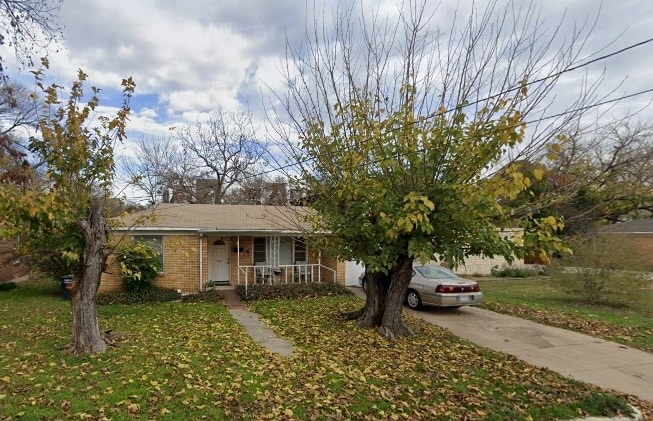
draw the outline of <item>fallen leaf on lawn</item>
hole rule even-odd
[[[140,408],[138,404],[133,403],[129,405],[128,405],[127,409],[130,414],[135,415],[139,413],[140,412]]]

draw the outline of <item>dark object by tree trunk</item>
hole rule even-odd
[[[72,329],[73,337],[72,342],[67,351],[73,353],[103,353],[106,349],[107,343],[100,332],[96,307],[96,298],[103,269],[108,255],[108,251],[105,246],[107,241],[107,227],[105,223],[101,197],[94,196],[91,200],[89,219],[80,220],[79,223],[85,235],[85,246],[84,255],[78,273],[73,274],[73,285],[71,291],[71,301],[73,317]]]

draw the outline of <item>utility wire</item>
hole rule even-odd
[[[539,83],[585,67],[597,62],[605,60],[631,50],[653,42],[653,37],[645,40],[632,44],[620,49],[595,58],[580,64],[562,70],[547,76],[533,80],[522,85],[516,86],[466,104],[457,106],[446,110],[433,113],[426,116],[425,119],[431,119],[455,111],[490,100],[534,84]],[[522,123],[525,124],[531,124],[559,117],[564,115],[597,107],[647,93],[653,92],[653,88],[616,98],[596,103],[533,120]],[[270,169],[246,176],[240,177],[237,180],[232,178],[231,181],[240,181],[255,178],[264,175],[279,171],[288,174],[284,170],[313,160],[313,158],[306,158],[295,162],[280,166],[274,167]],[[393,128],[382,134],[387,134],[402,129],[404,126]],[[504,130],[511,129],[511,126],[503,129]],[[415,124],[418,122],[413,122],[409,124]]]
[[[641,91],[615,98],[573,109],[527,121],[511,126],[498,129],[496,132],[513,129],[522,124],[526,124],[527,125],[537,123],[559,117],[576,112],[588,110],[594,108],[637,96],[653,92],[653,88],[649,88]],[[292,163],[280,166],[274,167],[268,170],[262,171],[251,175],[240,177],[238,181],[246,180],[279,171],[288,174],[283,170],[314,160],[314,158],[309,157]],[[417,152],[424,152],[426,149],[422,149]]]
[[[550,75],[528,82],[523,85],[513,87],[484,98],[479,99],[464,105],[460,105],[446,110],[433,113],[430,115],[426,116],[426,119],[434,118],[450,112],[460,110],[467,107],[478,104],[485,101],[496,98],[508,93],[516,91],[525,86],[528,86],[545,81],[582,68],[594,63],[601,61],[620,54],[632,49],[642,46],[649,43],[653,42],[653,38],[649,38],[649,39],[633,44],[616,51],[609,53],[575,66],[570,67]]]
[[[581,107],[546,116],[531,120],[526,121],[510,126],[495,130],[491,133],[496,133],[500,131],[511,130],[523,124],[527,125],[537,123],[559,117],[576,112],[588,110],[594,108],[623,100],[648,93],[653,93],[653,88],[649,88],[641,91],[611,99],[602,101],[596,103]],[[245,180],[262,176],[271,173],[279,171],[289,174],[283,170],[314,160],[315,159],[310,157],[292,163],[281,166],[274,167],[268,170],[259,172],[251,175],[240,177],[237,181]],[[423,148],[416,152],[424,152],[427,151]],[[142,196],[134,196],[138,198]]]
[[[523,124],[527,125],[537,123],[580,111],[585,111],[594,108],[637,96],[653,92],[653,87],[645,90],[639,91],[634,93],[588,105],[535,119],[522,122],[516,125],[500,128],[502,129],[497,129],[497,132],[513,129]],[[281,171],[303,163],[306,163],[315,159],[309,157],[286,165],[275,167],[265,171],[260,172],[256,174],[240,178],[240,180],[244,180],[271,173],[277,171]],[[420,152],[424,152],[425,148],[417,151]]]
[[[645,40],[632,44],[620,49],[595,58],[580,64],[562,70],[547,76],[528,82],[524,85],[516,86],[466,104],[457,106],[443,111],[439,111],[426,116],[426,120],[438,117],[451,112],[463,109],[470,106],[499,97],[506,94],[520,89],[524,86],[528,86],[548,80],[585,67],[597,62],[602,61],[647,44],[653,42],[653,37]],[[537,120],[526,122],[526,124],[530,124],[558,117],[575,112],[593,108],[645,93],[651,90],[647,90],[619,98],[598,103],[550,116]],[[293,163],[267,170],[257,174],[241,178],[241,180],[252,178],[288,168],[303,163],[307,162],[311,159],[305,159]],[[404,126],[393,128],[382,134],[383,135],[402,129]],[[409,124],[416,124],[416,121]]]

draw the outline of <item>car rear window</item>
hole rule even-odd
[[[431,265],[425,266],[416,266],[415,269],[424,277],[428,279],[432,279],[455,278],[456,276],[454,273],[446,269],[439,266]]]

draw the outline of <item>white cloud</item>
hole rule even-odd
[[[130,136],[168,136],[170,126],[184,126],[206,118],[209,113],[219,108],[253,112],[260,136],[264,138],[263,100],[276,101],[270,93],[284,90],[285,82],[281,76],[286,50],[286,40],[294,47],[300,46],[305,33],[307,3],[294,0],[279,0],[272,2],[252,0],[143,0],[128,2],[109,0],[65,0],[61,14],[65,28],[63,48],[50,54],[51,70],[48,77],[67,87],[75,77],[78,68],[82,68],[90,77],[89,84],[104,88],[103,96],[119,92],[121,79],[131,75],[136,82],[136,99],[141,95],[149,95],[133,111],[129,124]],[[648,38],[653,24],[653,1],[647,0],[603,1],[596,27],[584,50],[588,52],[600,50],[600,55]],[[600,92],[609,92],[626,76],[625,83],[614,92],[617,96],[653,87],[653,43],[565,76],[557,101],[569,101],[585,71],[594,76],[605,70],[605,83]],[[545,1],[534,6],[541,10],[544,24],[552,31],[561,16],[567,13],[561,35],[568,37],[577,22],[592,22],[600,4],[594,0]],[[430,20],[433,29],[440,28],[446,33],[453,21],[453,13],[458,10],[458,24],[473,1],[466,0],[458,2],[429,2],[428,7],[439,3],[439,8]],[[400,0],[364,0],[362,6],[368,18],[375,10],[381,15],[399,15]],[[613,109],[615,113],[648,104],[653,96],[649,95],[626,101]],[[330,2],[325,6],[316,5],[328,28],[335,12]],[[16,69],[11,50],[3,45],[0,53],[12,70]],[[30,77],[24,73],[19,77],[30,85]],[[497,12],[502,12],[505,5],[503,0],[498,3]],[[350,16],[355,22],[360,18],[360,10]],[[528,2],[512,2],[517,6],[527,6]],[[119,104],[119,98],[107,103],[114,105]]]

